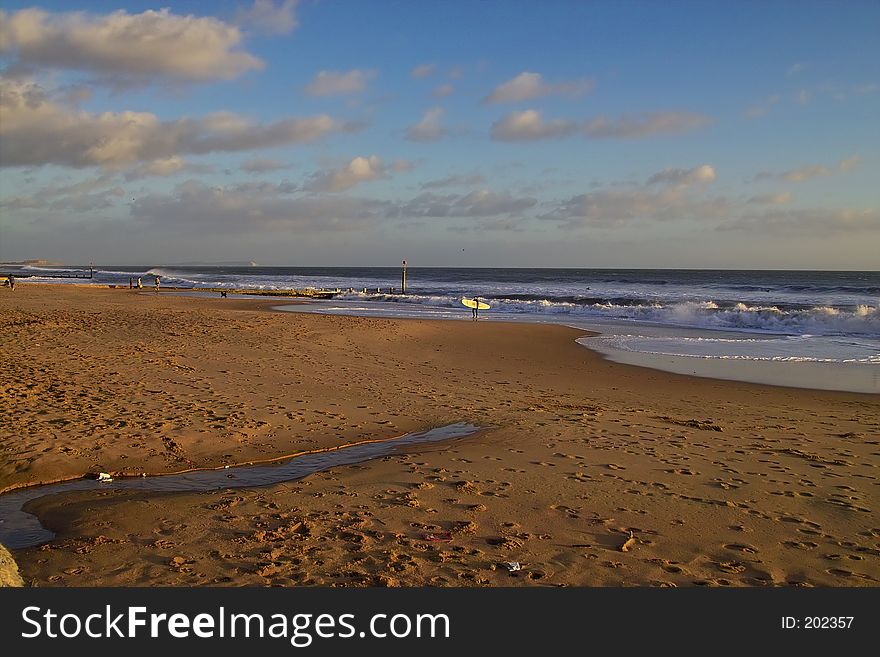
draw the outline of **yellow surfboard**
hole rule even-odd
[[[490,309],[490,305],[481,301],[478,301],[474,299],[463,297],[460,302],[465,306],[471,308],[476,308],[479,310],[483,310]]]

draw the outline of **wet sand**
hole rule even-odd
[[[317,474],[301,481],[257,489],[187,494],[79,493],[38,500],[31,507],[58,536],[50,544],[13,552],[26,582],[37,585],[362,585],[737,586],[789,585],[876,586],[880,581],[880,396],[765,386],[677,375],[608,361],[574,342],[584,332],[559,326],[360,318],[271,312],[278,300],[195,299],[117,290],[23,284],[0,295],[0,395],[0,489],[79,476],[88,471],[155,473],[239,463],[368,438],[382,438],[462,421],[490,427],[474,436]],[[509,574],[503,563],[520,561],[523,570]]]

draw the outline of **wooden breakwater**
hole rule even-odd
[[[160,291],[212,293],[220,294],[220,293],[255,296],[290,297],[319,298],[331,298],[344,292],[340,289],[333,290],[317,289],[277,289],[271,290],[249,289],[213,288],[195,288],[175,286],[161,286]],[[152,285],[144,285],[140,288],[122,284],[110,284],[106,287],[113,289],[121,289],[137,291],[152,291],[156,288]]]
[[[343,292],[339,289],[331,290],[305,288],[307,289],[268,290],[209,288],[208,291],[217,293],[224,292],[228,294],[237,294],[255,296],[317,298],[323,298],[330,299]],[[203,289],[198,287],[197,292]]]
[[[47,273],[47,271],[36,271],[26,270],[10,272],[0,272],[0,279],[4,280],[8,280],[11,275],[17,279],[36,278],[52,278],[75,279],[90,279],[94,278],[94,269],[84,270],[73,270],[56,273]]]
[[[266,290],[258,290],[243,288],[213,287],[183,287],[172,285],[161,285],[161,291],[185,292],[212,292],[218,294],[245,294],[249,296],[266,297],[301,297],[309,299],[331,299],[341,294],[357,292],[373,294],[373,288],[356,289],[352,287],[344,289],[338,287],[332,291],[325,288],[315,288],[309,287],[301,289],[292,288],[288,289]],[[141,287],[110,283],[107,287],[118,290],[130,290],[150,291],[156,288],[152,285],[142,285]],[[399,288],[393,287],[375,288],[375,294],[403,294]]]
[[[332,290],[311,288],[299,289],[261,289],[201,288],[194,288],[174,286],[161,286],[161,291],[179,291],[222,294],[220,293],[254,296],[331,299],[341,294],[356,292],[354,288],[341,289],[337,288]],[[131,288],[127,285],[121,284],[109,284],[108,287],[112,289],[130,289],[144,291],[150,291],[155,289],[153,285],[144,285],[140,288],[135,287]],[[398,288],[375,288],[375,294],[401,294]],[[372,293],[372,289],[363,288],[362,293]]]

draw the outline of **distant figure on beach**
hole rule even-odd
[[[14,276],[10,274],[8,278],[9,284],[11,291],[15,291],[14,290],[15,283]]]
[[[475,304],[473,307],[472,312],[473,320],[478,320],[478,315],[479,297],[474,297],[474,300]]]
[[[160,284],[160,278],[161,277],[157,276],[155,278],[155,290],[157,294],[159,292]]]
[[[142,284],[141,277],[138,277],[137,280],[137,289],[142,289]]]
[[[133,279],[131,276],[129,279],[129,288],[132,289],[133,287]]]
[[[220,294],[222,298],[227,298],[227,292],[222,290]]]

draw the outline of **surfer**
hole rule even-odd
[[[485,310],[490,308],[489,304],[480,301],[478,297],[471,298],[463,297],[462,296],[461,303],[465,306],[472,309],[472,319],[477,322],[478,318],[478,311],[481,309]]]

